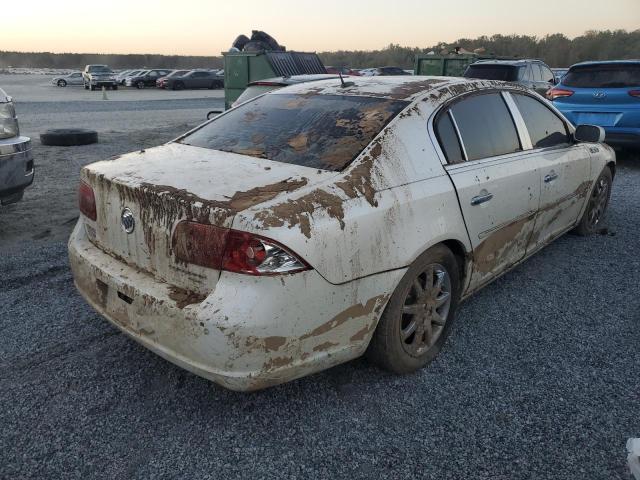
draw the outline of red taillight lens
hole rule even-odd
[[[97,216],[96,205],[95,198],[93,190],[89,185],[82,181],[81,180],[78,192],[78,196],[79,208],[82,214],[83,214],[91,220],[96,222]]]
[[[630,90],[628,93],[630,96],[640,98],[640,90]]]
[[[177,259],[189,263],[220,270],[253,275],[273,275],[298,272],[310,268],[306,263],[280,244],[272,240],[245,232],[227,229],[205,224],[183,221],[178,224],[175,230],[173,238],[173,247]]]
[[[552,88],[546,92],[546,98],[552,101],[558,98],[567,97],[574,95],[574,91],[566,89],[558,88]]]

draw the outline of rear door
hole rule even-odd
[[[590,154],[586,145],[574,144],[568,128],[564,121],[542,101],[535,97],[521,93],[511,92],[510,95],[518,109],[525,124],[531,145],[531,150],[526,151],[531,162],[539,162],[541,181],[541,195],[539,212],[536,218],[535,230],[529,249],[533,250],[542,246],[574,225],[577,221],[590,186],[587,181],[590,177]]]
[[[463,97],[438,114],[434,124],[436,134],[448,163],[445,167],[457,191],[459,201],[473,249],[474,265],[469,289],[476,289],[524,257],[533,231],[540,198],[540,173],[536,161],[523,154],[523,143],[504,97],[500,92],[490,92]]]

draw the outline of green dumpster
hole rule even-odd
[[[436,55],[432,54],[420,54],[415,56],[414,71],[414,75],[443,76],[463,76],[464,72],[469,65],[479,60],[509,60],[516,59],[512,57],[482,56],[471,53],[469,54],[463,54]]]
[[[269,78],[308,74],[323,74],[327,71],[316,53],[277,51],[262,51],[260,52],[223,52],[224,60],[225,88],[225,108],[230,108],[231,104],[241,95],[249,83]]]

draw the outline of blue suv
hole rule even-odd
[[[639,148],[640,144],[640,60],[600,61],[585,62],[573,65],[562,79],[560,83],[547,92],[547,96],[554,104],[574,125],[583,124],[591,124],[603,127],[606,133],[605,141],[614,146]]]

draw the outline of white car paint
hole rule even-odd
[[[334,80],[295,85],[266,94],[353,95],[401,99],[410,103],[349,166],[339,173],[174,143],[84,167],[80,176],[95,192],[98,222],[81,215],[69,242],[70,261],[78,289],[96,310],[141,344],[186,369],[234,390],[253,390],[288,381],[360,356],[366,349],[385,305],[408,267],[422,253],[440,242],[459,250],[463,264],[463,298],[519,263],[558,235],[574,227],[584,210],[590,187],[605,166],[616,161],[611,149],[602,145],[577,145],[553,152],[527,149],[532,144],[517,112],[514,116],[526,151],[448,166],[434,134],[432,122],[440,109],[451,100],[482,91],[528,92],[520,87],[492,81],[414,76],[352,78],[353,86],[343,87]],[[171,239],[177,224],[188,218],[273,239],[301,257],[312,269],[288,275],[251,276],[184,264],[174,257]],[[124,208],[130,209],[139,228],[129,235],[120,228],[120,216]],[[550,187],[542,187],[542,177],[552,168],[568,176]],[[497,199],[471,208],[469,200],[489,187]]]

